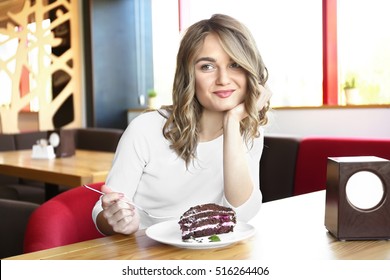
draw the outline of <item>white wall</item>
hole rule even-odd
[[[323,108],[317,109],[276,109],[272,111],[270,118],[270,122],[266,130],[267,133],[284,134],[302,136],[334,136],[367,137],[390,138],[390,108],[331,108],[327,109]]]

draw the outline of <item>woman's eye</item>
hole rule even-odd
[[[209,64],[206,64],[201,66],[201,70],[205,71],[209,71],[213,69],[214,69],[213,65]]]
[[[238,63],[234,62],[233,62],[230,67],[233,68],[241,68],[241,67]]]

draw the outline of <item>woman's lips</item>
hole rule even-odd
[[[231,96],[233,94],[234,90],[223,90],[219,91],[215,91],[214,94],[221,98],[227,98]]]

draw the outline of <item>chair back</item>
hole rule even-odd
[[[0,216],[2,220],[2,224],[0,232],[0,258],[4,258],[16,255],[23,254],[23,242],[26,228],[29,218],[33,212],[35,210],[40,206],[39,204],[9,199],[0,199]]]
[[[390,160],[390,143],[389,139],[361,138],[335,137],[306,137],[301,140],[298,154],[294,187],[294,195],[298,195],[326,189],[327,169],[327,161],[328,157],[361,156],[376,156]]]
[[[104,236],[96,229],[92,219],[92,210],[100,195],[81,186],[76,188],[66,191],[54,197],[40,206],[31,216],[27,226],[24,242],[24,253],[32,252],[70,244],[93,239]],[[89,184],[92,187],[99,190],[104,183]]]
[[[120,129],[108,128],[94,128],[88,127],[90,128],[83,128],[77,129],[76,136],[76,148],[79,149],[91,150],[111,152],[115,152],[119,141],[124,131]]]
[[[293,136],[271,135],[266,135],[264,138],[264,144],[263,153],[260,162],[260,170],[259,174],[260,178],[260,187],[262,194],[263,202],[266,202],[293,196],[294,189],[295,169],[300,140],[300,138]]]
[[[33,145],[37,143],[37,140],[43,139],[47,139],[47,132],[45,131],[34,131],[30,132],[18,133],[14,135],[15,139],[15,146],[16,150],[31,149]]]

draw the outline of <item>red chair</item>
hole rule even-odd
[[[31,216],[27,225],[24,242],[24,253],[32,252],[70,244],[98,238],[103,236],[96,228],[92,219],[92,210],[100,195],[81,186],[76,188],[66,191],[54,197],[37,208]],[[100,190],[103,183],[89,184],[94,188]]]

